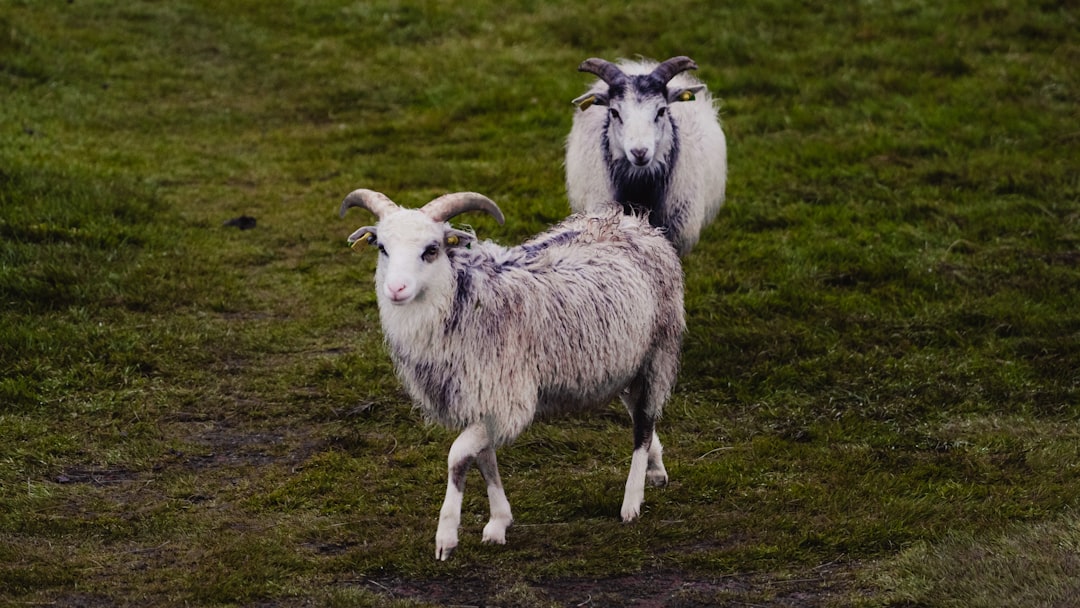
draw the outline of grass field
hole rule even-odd
[[[375,0],[266,3],[251,0],[93,1],[10,0],[0,5],[0,604],[15,606],[797,606],[1065,606],[1080,593],[1080,48],[1080,6],[1073,0],[820,3],[774,0],[753,3]],[[562,145],[586,77],[574,69],[584,58],[637,56],[691,55],[720,103],[730,156],[728,203],[685,263],[688,323],[680,381],[660,427],[672,484],[648,491],[642,520],[623,526],[617,517],[631,449],[630,424],[618,403],[598,413],[538,423],[498,456],[516,521],[503,548],[479,543],[487,506],[478,474],[470,473],[463,512],[462,545],[447,564],[432,558],[451,432],[424,424],[399,386],[383,347],[371,282],[375,255],[348,250],[344,238],[368,218],[335,216],[340,199],[354,187],[374,188],[411,207],[451,190],[477,190],[499,202],[508,222],[468,217],[482,237],[513,244],[565,216]],[[251,231],[223,225],[242,214],[257,218]]]

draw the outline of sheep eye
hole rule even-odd
[[[620,116],[619,112],[615,109],[613,108],[609,108],[609,113],[610,117],[616,120],[620,120]]]
[[[388,254],[384,246],[380,243],[377,244],[379,251],[381,255],[388,255]]]
[[[663,117],[666,113],[667,108],[666,107],[662,107],[658,109],[656,117],[658,119]]]
[[[438,246],[434,245],[430,245],[426,247],[422,255],[422,258],[425,262],[430,263],[434,261],[438,255],[439,251]]]

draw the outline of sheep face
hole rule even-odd
[[[414,301],[423,301],[432,293],[447,293],[453,278],[446,250],[450,247],[466,244],[472,236],[455,230],[443,222],[437,222],[418,210],[402,209],[382,218],[373,231],[379,254],[375,278],[377,294],[380,306],[405,306]]]
[[[378,225],[359,228],[347,238],[353,248],[362,242],[377,246],[379,254],[375,280],[377,296],[381,314],[392,308],[404,307],[411,302],[425,299],[431,294],[441,295],[444,302],[455,279],[445,249],[463,246],[468,247],[475,238],[472,234],[452,229],[446,221],[465,211],[486,211],[502,224],[503,215],[494,202],[482,195],[470,192],[461,192],[440,196],[418,210],[401,208],[382,193],[366,189],[358,189],[346,196],[338,210],[341,217],[352,207],[362,207],[380,219]]]
[[[647,172],[659,170],[668,161],[674,143],[673,124],[669,114],[671,104],[694,99],[694,93],[703,87],[681,88],[670,88],[649,75],[639,75],[631,79],[624,85],[611,87],[607,95],[599,96],[590,102],[607,106],[606,138],[610,159],[624,159],[633,170]]]
[[[672,141],[670,120],[667,116],[668,105],[662,97],[650,96],[643,99],[617,98],[610,100],[608,108],[608,142],[612,158],[623,158],[634,167],[647,171],[658,157],[658,150],[660,159],[670,149]]]

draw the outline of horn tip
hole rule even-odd
[[[349,193],[342,201],[339,208],[339,217],[343,219],[346,215],[348,209],[358,204],[358,199],[362,197],[361,190],[355,190]]]
[[[671,63],[676,64],[685,69],[698,69],[698,65],[690,56],[680,55],[671,58],[662,63]]]
[[[603,61],[600,59],[595,57],[591,57],[581,62],[578,67],[578,71],[585,72],[589,70],[590,66],[594,65],[597,61]]]
[[[339,216],[344,218],[348,209],[354,207],[363,207],[378,216],[385,212],[386,208],[395,206],[384,194],[368,189],[360,188],[349,193],[343,200],[339,208]]]

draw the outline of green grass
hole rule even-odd
[[[951,534],[936,544],[918,543],[884,565],[881,584],[890,589],[890,598],[896,602],[919,602],[923,605],[976,607],[1007,606],[1063,606],[1073,602],[1080,592],[1080,562],[1077,557],[1080,546],[1080,529],[1074,517],[1018,526],[993,535]]]
[[[0,603],[16,605],[553,606],[610,603],[915,606],[1059,605],[1075,593],[1080,449],[1080,150],[1078,9],[1072,2],[830,4],[775,1],[726,6],[707,3],[429,2],[13,2],[0,6]],[[452,433],[422,423],[395,379],[383,347],[371,285],[374,257],[349,251],[343,240],[363,218],[336,219],[337,204],[354,187],[373,187],[410,206],[451,190],[479,190],[501,204],[508,223],[470,217],[481,236],[512,244],[566,216],[561,148],[585,77],[574,70],[582,58],[690,54],[721,103],[730,156],[728,202],[686,263],[688,325],[680,383],[661,424],[672,484],[646,493],[645,516],[629,527],[617,522],[631,435],[620,407],[533,426],[499,458],[516,521],[503,548],[479,544],[487,506],[479,476],[471,474],[463,511],[462,546],[449,564],[433,561],[433,538]],[[222,226],[244,213],[258,218],[254,231]]]

